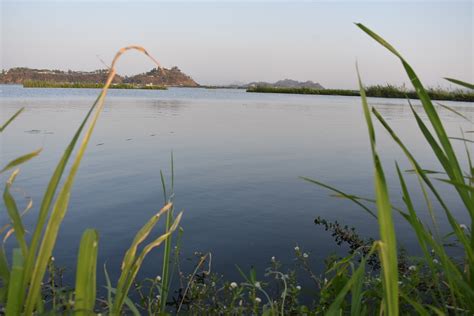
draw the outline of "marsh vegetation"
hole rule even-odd
[[[294,246],[295,266],[282,266],[277,257],[269,258],[269,267],[263,274],[237,267],[241,280],[226,280],[211,271],[212,255],[196,253],[195,269],[184,273],[180,268],[180,221],[185,212],[176,213],[174,209],[174,176],[173,157],[169,184],[161,174],[164,204],[137,232],[123,258],[118,280],[111,280],[105,267],[98,267],[99,235],[95,229],[86,229],[79,246],[75,285],[67,287],[60,283],[61,272],[54,264],[53,254],[63,220],[67,214],[70,196],[78,170],[103,107],[105,98],[114,76],[116,62],[125,51],[134,49],[148,55],[143,48],[135,46],[121,49],[113,61],[106,84],[77,130],[53,172],[39,207],[37,220],[33,228],[26,228],[23,216],[28,216],[27,211],[20,211],[11,192],[20,171],[19,166],[40,155],[41,150],[33,151],[7,163],[0,172],[10,174],[2,197],[10,222],[2,227],[3,239],[14,238],[17,243],[11,254],[0,248],[0,274],[1,282],[0,301],[7,315],[69,314],[84,315],[103,313],[112,315],[129,314],[164,314],[169,313],[231,315],[263,314],[268,315],[302,314],[307,315],[393,315],[404,314],[472,315],[474,311],[474,237],[472,230],[474,219],[474,170],[466,137],[455,140],[464,142],[467,166],[465,170],[430,96],[407,61],[388,43],[364,25],[357,24],[362,30],[387,49],[400,60],[421,103],[426,119],[410,104],[410,110],[422,136],[429,145],[443,171],[426,171],[380,113],[368,104],[366,90],[359,76],[359,92],[368,133],[374,174],[375,199],[358,196],[340,190],[318,180],[305,177],[300,180],[333,192],[340,198],[348,199],[360,206],[364,216],[376,218],[380,234],[372,239],[361,238],[355,230],[321,219],[315,220],[333,235],[336,243],[347,243],[351,250],[345,257],[328,257],[324,272],[314,272],[311,267],[312,255],[301,246]],[[387,167],[382,165],[376,140],[375,124],[380,124],[393,140],[413,168],[407,172],[417,177],[425,200],[415,204],[406,184],[405,174],[396,163],[395,168],[404,206],[393,207],[385,174]],[[415,235],[420,251],[417,257],[407,257],[398,245],[394,219],[397,212],[408,224]],[[142,280],[135,279],[146,256],[163,243],[164,252],[161,268],[156,274]],[[443,238],[437,234],[435,221],[431,226],[420,219],[420,212],[433,213],[433,203],[439,204],[452,232]],[[470,218],[470,223],[461,223],[438,187],[438,183],[449,186]],[[106,275],[105,296],[98,293],[97,274],[102,272]],[[165,222],[162,233],[155,235],[152,230],[162,217]],[[7,120],[0,130],[5,130],[21,114],[22,109]],[[474,85],[453,79],[447,79],[467,89],[474,89]],[[462,249],[462,256],[450,256],[450,247]],[[171,281],[176,272],[180,283],[171,291]],[[303,286],[299,282],[302,277],[310,281]],[[450,109],[455,115],[464,116],[454,109]],[[310,302],[304,301],[302,296],[311,297]]]

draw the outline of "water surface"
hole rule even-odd
[[[220,90],[172,88],[166,91],[152,90],[111,90],[79,171],[71,197],[70,207],[64,221],[54,253],[58,264],[69,267],[69,276],[74,274],[74,264],[81,234],[87,228],[95,228],[100,232],[99,267],[106,261],[112,277],[117,275],[122,257],[136,232],[163,204],[160,176],[160,168],[170,178],[170,153],[174,152],[175,174],[175,203],[178,210],[184,209],[182,249],[184,258],[191,257],[195,251],[213,252],[213,270],[238,279],[235,264],[246,268],[254,264],[261,272],[273,255],[289,265],[293,259],[293,247],[297,244],[311,255],[316,269],[320,268],[323,258],[334,252],[343,253],[343,249],[336,247],[329,234],[312,222],[318,216],[355,227],[363,237],[377,237],[377,222],[350,202],[328,196],[330,192],[301,180],[298,176],[309,176],[337,187],[349,193],[373,197],[373,175],[367,132],[359,97],[318,96],[246,93],[242,90]],[[92,89],[24,89],[19,86],[0,86],[2,122],[22,106],[27,110],[1,135],[1,164],[40,147],[45,148],[41,155],[22,167],[15,186],[15,195],[23,208],[29,196],[34,200],[34,208],[24,217],[29,228],[35,222],[38,207],[50,176],[62,153],[99,91]],[[370,103],[378,109],[427,169],[440,170],[419,131],[405,100],[391,99],[370,99]],[[400,151],[377,123],[377,145],[385,166],[391,191],[398,196],[400,191],[394,172],[394,161],[398,161],[403,169],[411,168]],[[460,136],[459,128],[472,129],[472,125],[449,111],[439,110],[450,136]],[[416,252],[413,237],[402,218],[396,216],[399,242],[410,251]],[[461,222],[467,222],[467,214],[448,186],[439,186]],[[141,275],[153,276],[161,272],[160,254],[160,250],[152,253],[146,261]],[[474,110],[471,103],[445,102],[473,119]],[[445,219],[440,214],[438,223],[443,231],[447,228]],[[422,218],[429,220],[420,198],[419,206]],[[409,186],[416,188],[414,176],[407,175]],[[2,226],[8,219],[3,210],[0,216]],[[456,149],[463,150],[461,143],[457,142]],[[185,261],[184,266],[187,270],[191,265]],[[401,205],[399,197],[393,204]],[[417,189],[414,196],[421,198]],[[14,245],[12,237],[8,245]]]

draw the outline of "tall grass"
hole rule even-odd
[[[407,310],[405,306],[411,306],[410,310],[422,315],[474,315],[474,238],[472,231],[474,220],[474,170],[467,139],[460,137],[466,148],[468,171],[464,170],[430,96],[413,69],[397,50],[381,37],[361,23],[358,27],[399,59],[427,116],[425,121],[410,103],[410,108],[420,131],[443,169],[442,173],[433,174],[424,169],[401,139],[377,110],[369,105],[366,92],[358,71],[359,93],[369,137],[373,167],[375,200],[361,198],[341,191],[331,186],[309,178],[305,180],[335,192],[340,196],[355,202],[378,221],[379,237],[358,261],[355,254],[342,259],[331,268],[337,274],[329,283],[339,283],[328,308],[323,309],[325,315],[365,315],[377,309],[379,315],[397,315]],[[10,191],[19,172],[18,167],[40,154],[41,150],[36,150],[11,161],[2,168],[1,172],[12,171],[6,183],[3,198],[10,223],[0,229],[7,239],[12,233],[18,243],[9,259],[0,246],[0,301],[8,315],[29,315],[45,313],[49,306],[44,306],[41,289],[62,221],[67,212],[74,179],[103,106],[106,94],[115,74],[115,63],[126,50],[135,49],[149,56],[142,47],[132,46],[121,49],[114,58],[106,84],[79,127],[59,162],[45,191],[30,242],[25,237],[28,231],[23,222],[23,215]],[[107,285],[106,312],[111,315],[126,313],[141,314],[127,295],[146,256],[156,247],[165,244],[162,272],[163,281],[160,287],[159,312],[165,314],[171,283],[171,236],[180,223],[182,212],[174,216],[174,162],[171,156],[171,190],[167,188],[162,172],[161,176],[165,205],[149,219],[136,234],[122,261],[120,277],[115,284],[111,281],[104,266]],[[400,267],[393,213],[398,213],[404,218],[415,234],[422,253],[420,257],[437,294],[426,301],[413,298],[412,293],[398,284],[405,276],[399,273]],[[405,155],[419,181],[426,203],[425,207],[415,207],[403,173],[395,163],[404,207],[393,207],[383,165],[378,152],[374,122],[378,121]],[[84,232],[79,248],[74,299],[75,315],[93,315],[96,302],[96,280],[99,237],[95,230],[89,229]],[[266,315],[284,315],[288,290],[285,274],[273,271],[285,283],[280,305],[263,289],[253,268],[248,277],[242,272],[245,281],[240,289],[235,285],[226,286],[240,295],[245,290],[252,297],[254,314],[260,311]],[[450,257],[448,246],[438,234],[420,220],[419,212],[425,209],[433,213],[431,195],[439,204],[458,246],[464,251],[462,260]],[[461,225],[436,184],[451,185],[471,221],[469,228]],[[369,288],[366,281],[374,272],[367,272],[367,264],[376,252],[381,265],[380,276],[382,283],[380,298],[375,307],[368,296],[379,288]],[[147,242],[162,216],[166,216],[165,232]],[[267,307],[258,308],[255,294],[262,293],[268,300]],[[472,84],[450,78],[446,80],[466,88],[474,89]],[[1,128],[0,132],[15,120],[22,110],[18,110]],[[68,174],[64,172],[75,149],[77,151]],[[348,279],[340,278],[339,270],[352,272]],[[375,202],[375,213],[363,202]],[[348,309],[343,306],[347,301],[351,304]],[[223,306],[222,314],[230,313]],[[184,295],[178,309],[183,305]],[[461,116],[455,109],[449,109]],[[221,287],[216,293],[225,290]],[[82,140],[77,148],[81,134]]]
[[[380,232],[380,241],[375,243],[378,247],[380,260],[382,264],[383,298],[380,312],[389,315],[398,315],[401,300],[410,305],[420,314],[428,315],[433,313],[442,314],[474,314],[474,236],[472,232],[474,221],[474,190],[473,185],[474,171],[466,139],[460,138],[465,142],[469,168],[467,172],[462,170],[460,162],[428,92],[424,87],[413,69],[397,50],[377,34],[362,24],[356,25],[400,60],[421,103],[430,125],[430,129],[411,105],[411,110],[420,130],[444,171],[442,178],[435,179],[453,187],[471,220],[470,228],[465,229],[460,224],[430,177],[430,173],[422,167],[390,126],[375,108],[369,107],[364,89],[359,76],[360,93],[364,112],[369,132],[369,137],[373,156],[375,193],[376,197],[378,223]],[[410,293],[403,293],[398,289],[396,240],[392,216],[394,209],[391,204],[381,162],[376,151],[374,130],[372,120],[372,114],[377,119],[404,153],[420,181],[421,190],[431,192],[441,207],[454,235],[465,254],[463,261],[457,261],[449,256],[446,246],[431,229],[422,223],[412,201],[402,173],[397,164],[396,168],[406,210],[397,210],[406,220],[416,234],[426,264],[432,273],[432,279],[447,283],[449,290],[449,294],[440,293],[440,300],[430,303],[410,300]],[[453,79],[447,79],[466,88],[474,89],[474,85]],[[442,275],[438,273],[433,258],[440,261]],[[317,180],[305,179],[313,183],[320,184]],[[431,202],[427,200],[427,209],[431,209]],[[352,279],[358,279],[358,275],[354,273]],[[351,196],[353,200],[359,201],[357,197]],[[327,185],[323,186],[334,190]]]
[[[137,50],[143,53],[151,59],[160,67],[157,61],[150,56],[146,50],[138,46],[131,46],[120,49],[114,58],[105,84],[100,94],[86,115],[61,158],[49,182],[42,200],[31,240],[28,245],[25,236],[26,231],[20,213],[13,197],[10,193],[10,189],[20,169],[15,169],[7,181],[3,197],[11,223],[11,227],[20,248],[15,248],[13,252],[13,264],[11,271],[2,247],[0,254],[0,274],[2,281],[1,303],[6,304],[9,315],[31,315],[35,313],[40,313],[44,310],[43,299],[41,294],[42,284],[58,235],[62,221],[67,212],[74,181],[91,136],[104,105],[105,98],[116,72],[115,66],[122,54],[129,50]],[[121,276],[115,288],[108,287],[115,292],[109,306],[111,314],[119,315],[127,298],[127,294],[134,279],[146,255],[153,249],[169,238],[176,228],[180,221],[182,213],[178,214],[165,233],[147,244],[137,257],[136,253],[138,245],[142,243],[149,234],[161,216],[172,208],[172,204],[168,203],[139,231],[123,260]],[[98,240],[98,234],[93,230],[87,230],[81,241],[78,259],[78,266],[76,288],[77,314],[91,314],[95,305],[95,280]],[[38,150],[13,160],[2,169],[2,173],[18,166],[39,154]],[[64,175],[66,167],[82,133],[84,137],[80,143],[68,174]],[[2,127],[2,132],[21,113],[22,109],[11,117]],[[88,121],[89,127],[83,131]]]

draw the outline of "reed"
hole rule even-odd
[[[246,92],[269,93],[298,94],[317,95],[359,96],[361,96],[360,90],[328,89],[298,88],[290,88],[266,86],[249,87]],[[408,90],[403,87],[398,87],[391,85],[376,85],[364,88],[366,97],[391,98],[402,98],[419,99],[418,93],[414,90]],[[435,88],[426,90],[429,97],[433,100],[464,101],[462,102],[474,102],[474,93],[470,91],[461,89],[449,90],[439,88],[435,89]]]
[[[465,143],[469,170],[463,171],[457,155],[428,92],[424,87],[413,69],[397,50],[377,34],[362,24],[356,25],[400,60],[422,105],[430,125],[430,129],[411,105],[411,110],[420,130],[443,169],[442,177],[435,179],[453,187],[471,220],[470,228],[460,224],[430,177],[430,172],[424,169],[411,153],[387,122],[375,108],[369,106],[366,93],[359,76],[360,95],[368,128],[374,168],[374,182],[380,239],[373,244],[379,251],[379,257],[382,264],[381,277],[383,281],[383,297],[380,308],[380,313],[391,315],[398,315],[401,302],[411,305],[418,313],[425,315],[434,313],[446,315],[457,314],[474,314],[474,237],[472,230],[474,219],[474,190],[473,186],[474,170],[467,144],[468,139],[460,138]],[[434,280],[438,280],[439,297],[431,302],[418,302],[411,299],[409,293],[400,291],[398,281],[396,237],[392,217],[395,210],[391,204],[381,162],[376,152],[375,139],[372,116],[378,120],[402,151],[413,168],[426,198],[426,209],[431,213],[431,203],[426,192],[430,192],[441,206],[458,244],[464,251],[465,255],[462,260],[456,260],[449,256],[446,245],[431,228],[422,223],[415,208],[402,173],[396,164],[396,168],[406,209],[396,209],[403,216],[416,234],[419,245],[422,250],[422,257]],[[449,80],[466,88],[474,88],[472,84],[453,79]],[[336,300],[331,308],[335,311],[341,311],[341,303]],[[350,196],[352,201],[368,200],[345,193],[341,197]],[[449,289],[447,293],[440,289],[440,283],[446,283]],[[360,277],[357,273],[353,273],[352,282]],[[438,261],[441,266],[441,275],[436,265]],[[320,185],[318,181],[304,179],[313,183]],[[335,189],[325,184],[324,188]]]
[[[422,119],[408,99],[410,109],[422,135],[442,168],[443,172],[433,173],[425,169],[379,112],[369,104],[368,94],[357,69],[359,92],[368,133],[374,176],[374,200],[347,193],[322,182],[308,178],[304,180],[334,192],[339,196],[351,200],[377,221],[379,232],[378,238],[363,249],[355,249],[349,256],[332,261],[325,275],[330,278],[321,283],[309,267],[309,255],[295,246],[296,255],[312,280],[316,282],[317,304],[312,310],[297,301],[300,289],[295,274],[281,272],[279,263],[272,257],[272,267],[266,272],[280,290],[273,296],[253,267],[248,275],[240,271],[245,282],[239,283],[225,281],[223,285],[216,285],[221,276],[210,278],[211,254],[203,255],[184,288],[184,295],[177,300],[176,312],[183,310],[183,301],[199,314],[208,313],[211,308],[214,314],[246,314],[282,315],[286,314],[329,315],[349,314],[354,316],[371,314],[388,315],[410,314],[431,315],[474,315],[474,236],[472,232],[474,221],[474,170],[467,139],[463,136],[455,138],[465,143],[467,167],[462,165],[440,118],[428,90],[424,88],[415,71],[397,50],[377,34],[362,24],[356,24],[359,28],[384,47],[400,61],[422,106],[426,119]],[[42,283],[51,264],[51,258],[62,221],[67,212],[74,181],[89,141],[103,107],[105,97],[115,74],[115,64],[124,52],[132,49],[140,51],[151,58],[143,48],[131,45],[120,50],[114,58],[106,84],[77,130],[55,169],[43,197],[31,238],[26,238],[27,231],[22,218],[31,205],[21,212],[11,192],[20,166],[41,153],[40,148],[7,163],[0,172],[11,172],[6,183],[3,195],[5,207],[10,223],[0,228],[4,241],[13,235],[17,244],[10,257],[5,254],[4,248],[0,246],[0,301],[7,315],[20,315],[47,314],[50,307],[43,303]],[[174,163],[171,156],[171,187],[167,187],[162,172],[161,176],[165,203],[136,234],[122,260],[120,277],[115,284],[111,281],[105,268],[107,299],[102,312],[114,315],[129,313],[140,315],[139,302],[132,301],[128,296],[134,285],[141,291],[135,282],[136,276],[147,255],[158,246],[165,244],[162,272],[163,282],[153,279],[150,297],[141,299],[147,304],[143,309],[152,314],[165,314],[171,286],[171,237],[180,223],[182,212],[174,216]],[[388,189],[384,166],[379,155],[374,124],[379,122],[403,153],[412,168],[411,173],[417,177],[427,205],[415,207],[403,173],[396,162],[395,167],[404,206],[394,207]],[[97,306],[96,289],[97,260],[99,237],[94,229],[84,231],[80,244],[77,262],[76,283],[70,311],[78,315],[94,314]],[[423,270],[418,276],[410,275],[402,265],[393,218],[396,212],[404,218],[415,234],[421,253],[416,259]],[[430,196],[441,208],[457,247],[464,251],[461,259],[451,257],[444,239],[439,237],[436,230],[420,220],[420,211],[434,212]],[[471,221],[468,225],[461,224],[437,184],[451,186]],[[166,219],[165,232],[151,239],[152,232],[163,215]],[[474,90],[474,85],[448,77],[449,82]],[[22,110],[18,110],[1,128],[0,133],[18,118]],[[404,281],[427,286],[422,289],[404,286]],[[375,257],[381,268],[369,269]],[[443,106],[466,120],[462,112]],[[67,174],[65,170],[74,151],[75,155]],[[160,298],[151,297],[156,286],[159,290]],[[200,271],[206,262],[210,271]],[[381,281],[373,284],[374,277],[378,277]],[[425,278],[420,282],[412,280],[418,277]],[[268,302],[259,305],[262,301],[258,294]],[[426,291],[428,295],[420,295],[420,291]]]
[[[44,309],[41,292],[43,279],[47,270],[63,219],[67,212],[74,180],[94,129],[104,105],[104,101],[108,90],[116,73],[115,64],[127,50],[137,50],[145,54],[160,67],[157,61],[150,56],[146,50],[138,46],[129,46],[119,50],[112,62],[107,80],[98,97],[86,115],[58,163],[47,187],[39,211],[31,240],[28,244],[25,237],[26,230],[22,220],[22,216],[10,191],[16,177],[20,171],[17,167],[38,155],[39,150],[15,159],[2,168],[2,172],[16,168],[8,179],[4,192],[3,198],[11,223],[11,228],[7,231],[5,239],[13,233],[20,247],[14,249],[12,270],[8,266],[8,261],[2,247],[0,254],[0,276],[2,280],[2,288],[0,294],[0,303],[5,304],[9,315],[32,315],[36,313],[42,313]],[[139,231],[130,248],[125,255],[122,267],[122,273],[115,289],[110,308],[112,314],[119,315],[121,311],[131,285],[143,261],[148,253],[163,242],[167,240],[174,231],[179,223],[182,213],[178,214],[166,232],[146,245],[137,257],[136,248],[148,235],[161,216],[171,208],[171,203],[164,207]],[[78,267],[76,279],[76,314],[83,315],[92,313],[95,305],[96,270],[98,235],[94,230],[87,230],[81,241],[78,259]],[[82,133],[83,137],[68,173],[65,176],[65,169],[79,140]],[[22,109],[11,117],[2,127],[2,131],[18,117]],[[83,130],[89,121],[88,129]]]

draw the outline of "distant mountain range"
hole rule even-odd
[[[56,83],[105,83],[108,73],[108,69],[102,69],[89,72],[81,71],[68,71],[41,69],[35,69],[21,67],[14,68],[4,71],[0,74],[0,84],[21,84],[26,81],[40,81]],[[116,75],[112,83],[123,83],[141,85],[143,86],[148,85],[162,86],[195,87],[199,86],[191,77],[185,74],[177,67],[172,67],[171,69],[161,68],[154,68],[148,72],[131,76],[124,76]]]
[[[320,89],[320,90],[324,89],[324,87],[318,83],[316,83],[312,81],[306,81],[302,82],[294,80],[288,79],[283,79],[285,80],[280,80],[274,83],[262,82],[252,82],[246,85],[246,87],[255,87],[259,86],[266,87],[290,88],[305,88]]]

